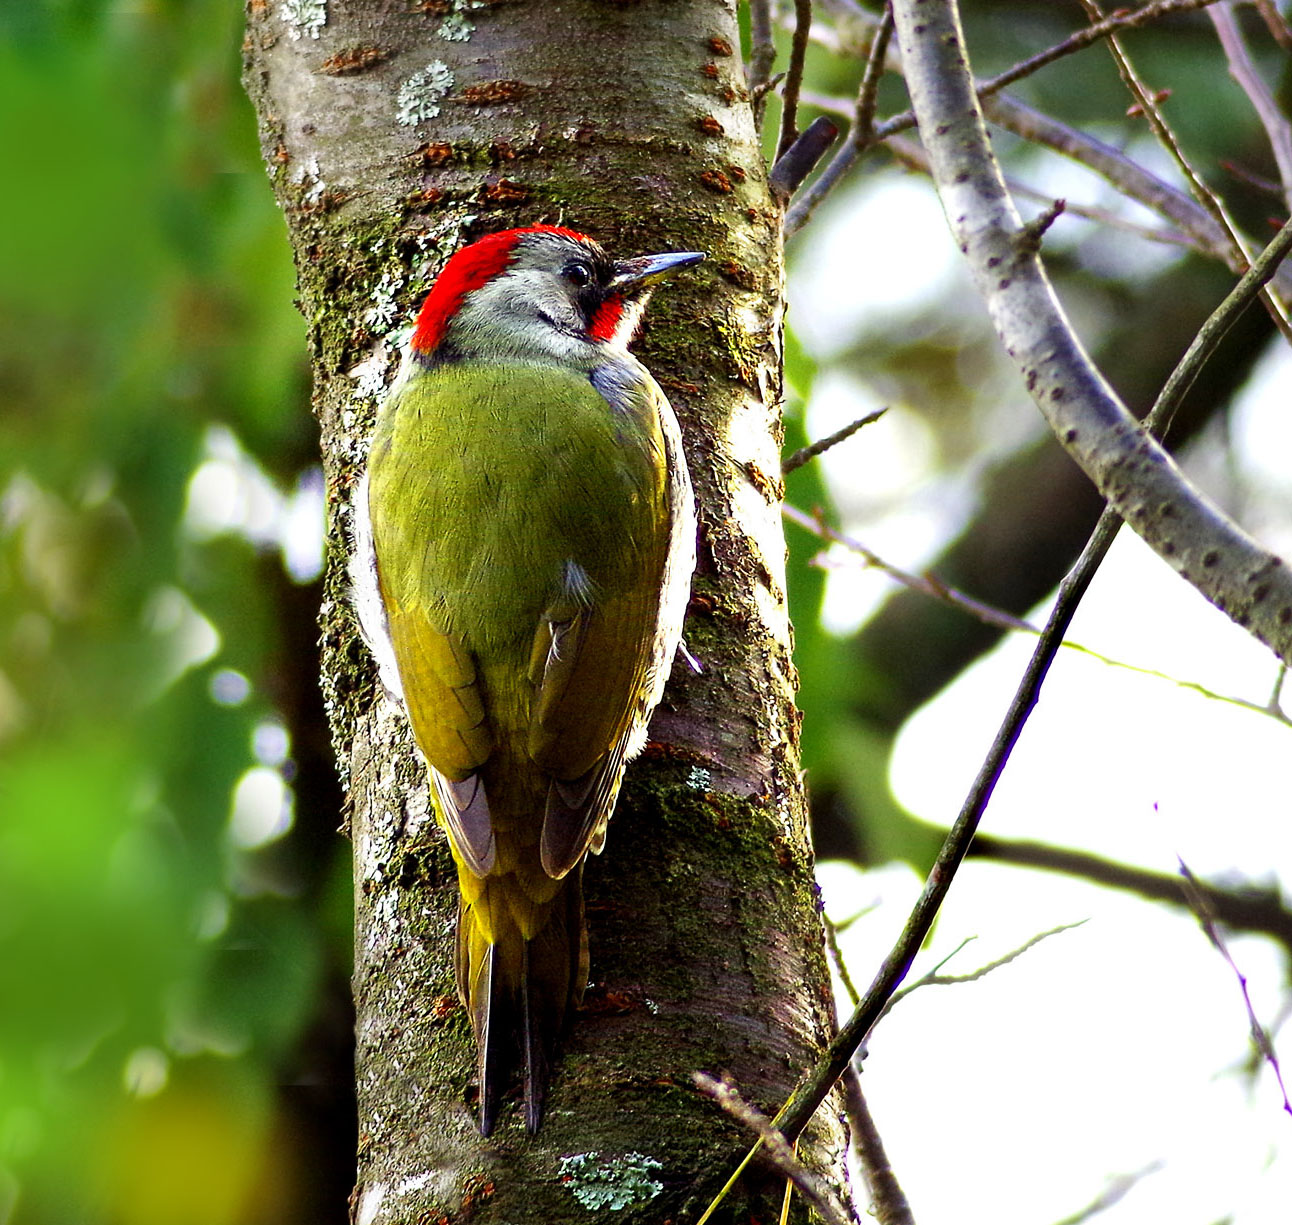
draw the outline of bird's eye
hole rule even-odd
[[[580,289],[590,284],[593,278],[592,270],[586,263],[576,262],[567,266],[564,270],[564,275],[569,282]]]

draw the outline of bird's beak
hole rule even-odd
[[[616,262],[614,266],[614,276],[608,287],[615,290],[633,290],[648,286],[678,269],[695,265],[705,258],[705,252],[672,252],[661,254],[643,256]]]

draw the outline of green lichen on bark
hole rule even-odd
[[[579,1204],[590,1213],[605,1210],[616,1212],[633,1205],[648,1203],[661,1193],[664,1186],[653,1173],[663,1168],[658,1160],[637,1152],[612,1155],[591,1151],[563,1156],[560,1161],[560,1177]]]

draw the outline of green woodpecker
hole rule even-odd
[[[702,253],[672,253],[615,261],[584,234],[540,225],[489,235],[453,255],[420,310],[405,369],[380,409],[356,512],[355,592],[360,621],[388,691],[403,703],[428,766],[436,812],[456,862],[459,886],[455,976],[478,1046],[480,1130],[488,1136],[515,1066],[523,1073],[525,1126],[539,1127],[554,1047],[567,1013],[581,998],[589,967],[580,877],[587,852],[600,852],[627,762],[639,751],[677,651],[695,558],[696,515],[676,417],[659,384],[628,351],[653,281],[703,258]]]

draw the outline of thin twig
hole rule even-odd
[[[1248,1016],[1252,1039],[1264,1059],[1273,1072],[1281,1094],[1284,1111],[1292,1116],[1292,1107],[1283,1078],[1278,1058],[1271,1039],[1257,1017],[1249,992],[1247,979],[1234,961],[1218,931],[1214,917],[1208,909],[1206,898],[1192,872],[1181,858],[1177,857],[1186,895],[1207,937],[1229,966],[1238,981]]]
[[[842,1077],[843,1097],[854,1151],[861,1167],[872,1203],[872,1214],[880,1225],[914,1225],[914,1219],[907,1200],[894,1172],[863,1092],[859,1073],[854,1064],[849,1064]]]
[[[775,60],[775,48],[772,31],[771,0],[750,0],[750,15],[751,49],[748,76],[748,83],[756,125],[761,129],[771,70]]]
[[[1164,681],[1180,689],[1194,693],[1208,700],[1221,702],[1249,712],[1271,718],[1276,722],[1292,728],[1292,717],[1276,703],[1266,702],[1257,702],[1213,690],[1198,682],[1186,680],[1155,669],[1144,667],[1110,657],[1078,643],[1065,641],[1065,648],[1093,659],[1107,666],[1117,668],[1145,677]]]
[[[864,427],[877,421],[889,410],[885,407],[874,411],[853,422],[823,439],[799,449],[782,462],[782,476],[786,475],[849,438]]]
[[[1224,336],[1272,277],[1279,266],[1292,250],[1292,219],[1290,219],[1254,261],[1223,301],[1206,320],[1169,378],[1145,422],[1145,428],[1158,437],[1163,436],[1169,427],[1176,408],[1193,383],[1204,364],[1215,351]]]
[[[787,503],[781,510],[785,518],[825,540],[840,544],[862,558],[867,565],[887,575],[903,585],[958,608],[979,620],[998,629],[1037,632],[1028,622],[976,600],[930,576],[919,576],[888,563],[860,542],[829,526],[819,517],[814,517]]]
[[[1131,12],[1119,12],[989,80],[975,82],[976,94],[991,121],[1030,141],[1045,145],[1094,171],[1126,195],[1175,224],[1197,249],[1222,260],[1234,271],[1241,274],[1248,262],[1235,250],[1229,235],[1207,210],[1115,148],[1062,123],[1001,91],[1006,85],[1121,28],[1141,24],[1219,0],[1168,0]],[[787,237],[805,225],[813,210],[846,173],[861,152],[847,143],[786,219],[785,232]],[[915,126],[913,111],[906,110],[876,128],[867,149]],[[829,7],[843,13],[854,24],[868,30],[878,28],[878,21],[848,0],[829,0]],[[1292,295],[1292,270],[1284,270],[1275,280],[1284,296]],[[886,68],[899,72],[902,68],[894,56]]]
[[[1163,1168],[1162,1161],[1155,1161],[1135,1173],[1117,1176],[1110,1179],[1106,1188],[1087,1205],[1075,1213],[1054,1224],[1056,1225],[1082,1225],[1114,1206],[1119,1202],[1145,1178]]]
[[[853,1007],[858,1004],[860,997],[841,952],[838,942],[838,928],[827,916],[822,916],[828,955],[832,965]]]
[[[1175,13],[1195,10],[1219,2],[1215,0],[1159,0],[1142,9],[1118,13],[1084,29],[1042,52],[1016,64],[996,77],[976,83],[979,100],[986,106],[986,100],[1016,81],[1121,29],[1144,25]],[[864,142],[849,138],[808,192],[787,214],[783,230],[787,238],[804,226],[823,199],[833,189],[862,154],[890,137],[915,126],[914,111],[906,110],[870,130]],[[1023,106],[1011,99],[1003,107]],[[874,60],[874,40],[867,66]],[[1241,271],[1245,264],[1237,264],[1234,270]],[[1152,178],[1137,167],[1141,176]],[[884,20],[888,20],[890,11],[886,8]],[[887,37],[880,49],[886,51]],[[876,30],[877,41],[883,25]]]
[[[1218,237],[1209,230],[1199,233],[1191,215],[1199,210],[1192,200],[1153,176],[1118,151],[1036,112],[1038,123],[1032,124],[1028,109],[1019,104],[1017,113],[1010,109],[994,121],[1028,140],[1050,147],[1105,178],[1123,194],[1157,212],[1164,213],[1163,201],[1172,212],[1185,210],[1186,225],[1178,229],[1164,229],[1133,222],[1109,209],[1067,201],[1067,213],[1161,244],[1190,247],[1209,255],[1228,256],[1228,248],[1216,249]],[[883,144],[901,166],[928,174],[929,156],[918,142],[899,136],[890,136]],[[852,115],[855,105],[851,99],[803,90],[800,98],[821,110],[838,115]],[[1015,195],[1048,203],[1054,197],[1009,177],[1006,183]],[[1277,184],[1259,181],[1240,167],[1226,164],[1227,170],[1278,196],[1282,190]],[[990,116],[992,107],[1006,100],[1001,95],[984,103]],[[1097,161],[1107,155],[1115,161],[1111,172]],[[1242,271],[1235,263],[1234,272]],[[1093,158],[1088,151],[1097,150]]]
[[[736,1088],[726,1079],[717,1079],[696,1071],[691,1077],[699,1089],[713,1098],[725,1110],[757,1135],[763,1152],[782,1174],[786,1176],[830,1225],[854,1225],[833,1191],[824,1180],[803,1166],[792,1151],[790,1140],[777,1130],[773,1122],[744,1100]],[[708,1216],[707,1212],[696,1225],[702,1225]]]
[[[1284,663],[1280,662],[1277,672],[1271,696],[1266,707],[1273,712],[1282,713],[1281,696],[1288,673],[1288,666]]]
[[[853,124],[843,145],[814,184],[788,212],[783,224],[783,235],[787,239],[806,224],[819,204],[866,150],[874,146],[874,118],[879,80],[885,68],[893,27],[891,7],[886,7],[871,40],[857,99],[853,109]]]
[[[1231,0],[1223,0],[1208,13],[1228,62],[1230,75],[1244,91],[1266,131],[1280,176],[1285,204],[1292,213],[1292,125],[1282,111],[1266,83],[1253,62],[1246,42],[1235,16]]]
[[[934,574],[915,575],[888,562],[854,538],[826,524],[820,513],[810,515],[788,503],[781,508],[785,518],[827,542],[837,544],[858,556],[863,565],[883,573],[906,588],[947,605],[995,629],[1040,635],[1041,628],[1008,612],[978,600],[945,583]],[[1199,683],[1113,657],[1080,643],[1065,639],[1063,649],[1086,656],[1106,666],[1162,681],[1210,700],[1225,703],[1249,712],[1269,717],[1286,726],[1292,726],[1292,715],[1283,710],[1279,698],[1259,702],[1219,692]],[[1286,670],[1286,665],[1280,665],[1280,674]],[[819,565],[828,564],[817,558]]]
[[[1130,61],[1117,37],[1113,34],[1107,40],[1109,50],[1123,80],[1159,142],[1175,162],[1199,203],[1210,212],[1246,265],[1252,263],[1250,251],[1219,197],[1208,187],[1190,161],[1167,123],[1153,91],[1147,88]],[[1292,325],[1282,304],[1272,293],[1263,288],[1261,295],[1272,320],[1288,341],[1292,344]],[[1078,0],[1093,21],[1103,21],[1103,13],[1097,0]]]
[[[1191,237],[1177,230],[1168,230],[1137,224],[1107,209],[1075,203],[1068,199],[1064,215],[1072,215],[1131,234],[1144,240],[1175,246],[1190,246],[1197,245]],[[886,146],[898,162],[903,165],[926,174],[931,171],[927,154],[919,143],[897,135],[886,142]],[[1007,176],[1006,184],[1014,195],[1051,204],[1053,198],[1052,193],[1042,192]]]
[[[1074,129],[1000,91],[1007,85],[1122,28],[1142,25],[1172,14],[1208,6],[1219,0],[1161,0],[1136,11],[1116,13],[1039,54],[1017,64],[996,77],[974,83],[982,109],[993,122],[1028,140],[1047,146],[1095,171],[1120,191],[1178,226],[1200,251],[1222,259],[1233,271],[1240,273],[1248,266],[1240,250],[1236,251],[1229,235],[1210,213],[1115,148]],[[846,174],[861,153],[916,125],[913,111],[907,109],[876,127],[865,149],[858,149],[847,141],[819,178],[787,214],[784,231],[787,238],[808,222],[813,211]],[[874,18],[852,5],[833,0],[855,23],[878,25]],[[1292,271],[1286,271],[1276,280],[1285,295],[1292,294]],[[895,59],[886,66],[894,70],[901,68]]]
[[[1055,935],[1081,926],[1087,921],[1083,919],[1074,922],[1060,925],[1031,937],[1022,945],[995,960],[965,974],[949,975],[940,973],[941,968],[969,942],[964,942],[937,966],[919,979],[895,992],[886,1004],[880,1015],[880,1019],[887,1015],[898,1002],[922,987],[956,985],[977,981],[1016,960],[1041,942]]]
[[[1046,146],[1095,172],[1124,194],[1177,226],[1191,241],[1195,249],[1221,261],[1239,276],[1248,266],[1212,215],[1185,193],[1162,180],[1116,148],[1068,126],[1004,93],[983,99],[984,113],[993,123],[1029,141]],[[1292,293],[1292,267],[1283,269],[1276,279],[1284,293]]]
[[[1274,197],[1281,200],[1283,193],[1283,186],[1276,181],[1257,174],[1249,168],[1238,164],[1228,159],[1223,159],[1218,162],[1219,167],[1235,178],[1258,191]]]
[[[958,945],[935,964],[930,973],[935,975],[940,974],[943,969],[972,943],[978,939],[975,934],[961,939]]]
[[[1110,38],[1122,29],[1142,26],[1172,14],[1209,7],[1220,0],[1159,0],[1138,10],[1119,12],[1095,22],[1042,52],[1017,63],[995,77],[974,83],[980,101],[997,94],[1007,86],[1062,58],[1080,51],[1098,41]],[[914,127],[916,122],[913,110],[907,110],[891,118],[876,129],[876,138],[882,140],[892,133]]]
[[[869,50],[855,105],[854,130],[860,143],[868,142],[873,132],[879,82],[884,71],[893,29],[893,18],[891,6],[886,4]]]
[[[775,161],[785,155],[798,137],[797,116],[799,93],[802,83],[805,59],[812,18],[811,0],[795,0],[795,26],[792,39],[790,62],[782,93],[781,126]]]
[[[846,917],[833,923],[834,928],[837,933],[842,934],[851,928],[857,921],[879,909],[880,903],[875,901],[861,907]]]
[[[1120,10],[1110,17],[1104,17],[1102,13],[1088,26],[1043,52],[1019,63],[985,83],[982,88],[983,93],[993,93],[1057,60],[1113,35],[1120,30],[1145,25],[1171,14],[1196,10],[1214,5],[1219,0],[1160,0],[1134,11]]]

